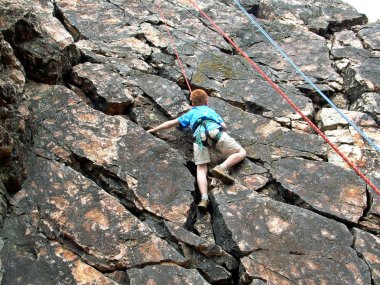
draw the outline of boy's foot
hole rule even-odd
[[[202,199],[198,204],[198,207],[206,209],[208,207],[209,201],[209,200]]]
[[[223,183],[230,184],[234,183],[235,181],[233,177],[229,175],[229,172],[223,166],[219,165],[218,165],[212,169],[211,173],[212,173],[214,177],[219,178]]]

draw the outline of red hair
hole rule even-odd
[[[193,91],[192,91],[190,95],[190,99],[192,103],[193,106],[198,106],[207,105],[207,101],[208,97],[207,93],[203,90],[201,89],[197,89]]]

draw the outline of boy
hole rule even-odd
[[[190,126],[192,129],[195,141],[193,145],[194,151],[194,160],[197,167],[197,181],[199,190],[201,194],[201,200],[197,207],[207,208],[209,201],[208,193],[207,172],[208,171],[207,164],[211,162],[208,147],[213,140],[215,146],[223,155],[227,156],[226,160],[221,164],[216,167],[210,172],[225,183],[233,183],[234,179],[228,174],[228,169],[240,162],[246,157],[246,151],[231,137],[224,131],[228,128],[220,116],[212,109],[208,105],[208,96],[206,92],[200,89],[191,92],[190,98],[193,108],[183,115],[175,119],[165,122],[154,128],[147,131],[153,133],[163,129],[166,129],[180,125],[183,128]]]

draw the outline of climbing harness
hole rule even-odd
[[[194,124],[192,130],[194,134],[194,139],[197,144],[201,150],[205,147],[209,146],[211,141],[211,145],[213,145],[217,143],[220,139],[222,135],[221,127],[219,127],[219,130],[217,134],[213,137],[211,137],[209,132],[208,127],[211,123],[215,123],[218,124],[217,122],[212,119],[203,117],[197,120]],[[204,128],[205,132],[205,140],[202,140],[202,127]]]
[[[358,176],[362,179],[380,196],[380,190],[370,181],[368,177],[361,172],[356,165],[347,158],[338,148],[335,144],[330,141],[327,137],[299,108],[260,68],[235,42],[231,40],[229,36],[221,30],[221,29],[200,7],[192,0],[188,0],[200,13],[203,17],[207,19],[216,30],[238,51],[250,64],[284,99],[310,126],[316,133],[320,135],[341,158],[355,171]],[[166,29],[170,38],[178,60],[182,69],[183,74],[190,90],[190,87],[179,56],[175,48],[174,42],[172,38],[170,33],[169,28],[165,22]],[[165,21],[166,21],[159,5],[157,5],[161,15]]]
[[[252,15],[247,12],[245,8],[241,5],[239,0],[233,0],[236,4],[241,10],[259,30],[265,37],[281,54],[298,73],[316,90],[318,94],[324,98],[327,103],[337,111],[341,117],[349,123],[362,137],[370,145],[378,152],[380,152],[380,148],[369,138],[367,136],[356,124],[352,121],[332,102],[302,71],[285,52],[273,39],[265,30],[260,24],[258,20]]]

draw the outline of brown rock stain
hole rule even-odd
[[[156,240],[156,242],[152,240],[148,240],[148,241],[142,244],[140,244],[139,249],[139,251],[141,255],[144,260],[158,261],[162,259],[163,258],[161,250],[159,248],[160,245],[162,245],[162,243]],[[157,242],[161,243],[158,245],[155,243]]]
[[[290,224],[286,221],[280,218],[281,217],[277,217],[273,216],[275,217],[269,217],[267,224],[268,229],[270,233],[277,235],[279,235],[284,231],[286,231],[290,226]]]
[[[111,163],[111,160],[117,156],[117,150],[115,145],[109,139],[105,139],[101,140],[97,138],[92,134],[86,134],[82,132],[87,139],[86,141],[80,141],[76,143],[76,147],[80,148],[85,152],[85,156],[98,163],[104,165]]]
[[[380,257],[378,255],[368,252],[364,254],[364,255],[366,259],[371,261],[372,264],[380,264]]]
[[[77,115],[76,113],[77,119],[78,117],[81,121],[86,122],[90,122],[92,123],[97,122],[98,118],[98,115],[90,113],[78,113]]]
[[[358,187],[347,187],[341,191],[340,196],[341,200],[342,200],[347,203],[359,206],[364,206],[364,202],[363,195],[360,195],[364,192],[364,188],[362,192]]]
[[[72,270],[73,275],[77,282],[77,284],[87,285],[88,284],[105,284],[103,285],[112,284],[116,284],[101,273],[95,269],[83,263],[84,262],[77,261],[77,263],[76,261]]]
[[[65,261],[67,261],[71,262],[77,259],[77,257],[74,253],[59,246],[60,247],[57,247],[55,251],[55,255],[61,258]]]
[[[84,218],[98,225],[99,225],[102,230],[105,230],[109,228],[109,221],[107,216],[98,209],[94,209],[89,211],[84,215]]]
[[[56,206],[56,208],[60,210],[64,210],[68,207],[69,203],[67,200],[62,197],[56,196],[52,196],[47,199],[47,202],[55,206]]]
[[[351,262],[351,263],[346,264],[346,266],[348,270],[352,274],[354,279],[356,282],[353,284],[358,284],[358,285],[362,284],[365,285],[365,284],[361,277],[362,276],[361,271],[357,266],[355,263]]]

